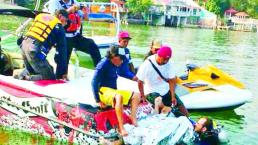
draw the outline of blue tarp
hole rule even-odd
[[[115,21],[115,19],[111,14],[101,13],[92,13],[88,14],[89,21],[90,20],[97,21]]]

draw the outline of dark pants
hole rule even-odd
[[[80,35],[78,35],[74,37],[66,37],[67,43],[68,55],[68,60],[70,60],[71,53],[73,48],[75,48],[78,52],[78,50],[83,52],[89,54],[93,60],[94,66],[96,66],[101,59],[101,55],[98,47],[94,41],[95,40],[89,39],[91,38],[86,38],[79,34]]]
[[[25,68],[21,74],[20,73],[20,78],[26,79],[31,81],[44,80],[52,80],[56,79],[53,69],[53,68],[46,59],[41,60],[43,59],[38,58],[36,54],[38,53],[40,45],[33,39],[29,38],[28,38],[24,40],[23,41],[21,45],[22,55],[24,60]]]

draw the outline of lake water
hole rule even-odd
[[[223,125],[232,145],[253,145],[258,144],[258,110],[257,112],[258,100],[257,98],[258,94],[258,80],[257,82],[258,74],[258,33],[217,31],[202,29],[173,28],[163,27],[158,27],[135,25],[122,26],[124,30],[128,30],[131,34],[133,39],[130,42],[129,47],[131,51],[135,65],[139,65],[142,61],[142,59],[149,49],[150,44],[152,39],[159,39],[173,48],[173,58],[177,70],[177,74],[181,74],[184,73],[186,63],[194,63],[198,65],[212,64],[234,76],[236,78],[245,84],[248,89],[250,89],[253,94],[253,99],[248,103],[234,110],[224,110],[213,112],[190,112],[190,114],[193,119],[197,119],[202,116],[208,116],[216,120],[219,124]],[[18,136],[14,133],[7,132],[0,130],[0,134],[5,134],[4,137],[13,140],[11,142],[6,139],[7,144],[11,144],[14,142],[22,144],[28,144],[34,141],[35,143],[35,137],[27,136]],[[6,144],[2,140],[0,144]],[[5,45],[10,45],[9,43]]]

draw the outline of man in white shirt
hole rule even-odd
[[[187,116],[188,116],[188,112],[181,100],[175,95],[176,76],[175,73],[174,67],[171,60],[172,52],[171,48],[167,46],[163,46],[158,50],[157,54],[148,57],[140,67],[138,72],[136,76],[138,77],[138,85],[140,93],[144,102],[146,99],[150,102],[154,104],[155,108],[155,112],[159,113],[161,109],[161,112],[168,113],[171,109],[170,107],[174,105],[174,106],[178,107],[179,111],[183,114]],[[146,90],[144,90],[143,84],[145,84]],[[146,96],[144,95],[147,94]]]

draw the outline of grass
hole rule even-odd
[[[4,15],[0,15],[0,30],[6,30],[10,32],[15,32],[15,31],[22,23],[22,22],[26,19],[22,17],[10,16]]]
[[[41,135],[33,134],[19,130],[9,128],[1,126],[0,127],[0,144],[3,145],[63,145],[67,144],[72,145],[71,143],[59,141],[52,138],[49,138]],[[18,139],[20,140],[17,140]]]

